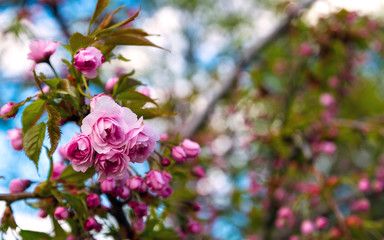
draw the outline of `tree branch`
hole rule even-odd
[[[119,224],[119,225],[125,232],[125,236],[121,239],[135,239],[135,233],[127,219],[122,208],[123,204],[116,199],[116,198],[109,194],[107,194],[107,196],[112,206],[111,213],[115,218]]]
[[[276,27],[269,35],[251,45],[251,47],[247,48],[242,51],[241,56],[237,62],[234,70],[224,82],[221,88],[209,101],[206,107],[197,115],[188,120],[186,124],[183,124],[183,128],[181,131],[181,135],[184,137],[190,137],[195,134],[205,121],[214,108],[217,102],[233,89],[232,88],[238,80],[241,73],[244,67],[251,63],[255,56],[259,54],[262,50],[277,39],[278,37],[287,32],[289,26],[292,20],[299,16],[300,12],[311,6],[316,0],[306,0],[296,8],[287,15]]]
[[[0,194],[0,201],[6,201],[7,203],[11,203],[15,201],[27,199],[34,198],[43,198],[33,193],[21,192],[23,193],[5,194]]]

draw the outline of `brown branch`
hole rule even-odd
[[[7,203],[11,203],[15,201],[27,199],[34,198],[42,198],[42,197],[35,194],[36,193],[31,193],[23,192],[22,193],[6,194],[0,194],[0,201],[6,201]]]
[[[316,0],[306,0],[301,4],[293,11],[290,12],[276,27],[270,34],[263,39],[252,44],[251,47],[247,48],[242,51],[240,59],[237,62],[234,70],[224,82],[223,80],[223,85],[216,94],[214,94],[203,111],[197,115],[188,120],[186,124],[183,124],[181,131],[182,136],[186,137],[190,137],[196,133],[203,124],[207,118],[213,110],[217,102],[233,89],[233,87],[236,83],[244,67],[251,63],[254,58],[266,47],[273,42],[278,39],[278,37],[286,33],[292,20],[298,17],[301,12],[311,6]]]
[[[123,204],[116,199],[116,198],[109,194],[107,194],[107,196],[112,206],[111,213],[115,218],[119,224],[119,225],[125,232],[125,236],[121,239],[128,239],[132,240],[137,238],[135,238],[135,233],[127,219],[122,208],[123,206]]]

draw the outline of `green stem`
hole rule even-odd
[[[77,86],[77,88],[82,95],[90,99],[91,99],[93,98],[89,95],[83,92],[83,89],[82,91],[81,87],[79,83]]]
[[[60,78],[59,76],[50,62],[49,60],[47,63],[51,68],[55,75],[57,79],[61,79]]]
[[[92,96],[88,87],[87,81],[86,80],[84,76],[85,75],[81,75],[82,79],[86,89],[89,96]]]
[[[42,94],[45,95],[42,89],[41,84],[36,74],[35,69],[33,69],[33,71],[34,79]]]

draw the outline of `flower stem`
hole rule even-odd
[[[78,83],[77,88],[82,95],[90,99],[91,99],[93,98],[89,95],[85,93],[84,92],[81,88],[80,83],[79,85]]]
[[[92,96],[88,87],[87,82],[84,76],[85,75],[81,75],[82,79],[86,89],[89,96]]]
[[[51,68],[54,73],[56,78],[59,79],[61,78],[59,76],[50,62],[49,60],[47,63]]]

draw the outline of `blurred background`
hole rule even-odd
[[[290,204],[305,217],[310,217],[311,202],[316,200],[313,193],[308,195],[308,190],[293,190],[292,184],[301,183],[308,189],[315,179],[308,166],[316,166],[326,177],[337,176],[341,183],[335,198],[344,198],[355,192],[352,186],[363,176],[375,176],[382,152],[384,96],[383,81],[383,20],[384,0],[347,0],[290,1],[276,0],[157,0],[138,1],[114,0],[106,11],[112,11],[125,3],[125,8],[116,15],[116,20],[131,16],[141,7],[140,15],[129,27],[141,28],[154,35],[150,40],[168,50],[134,46],[118,48],[115,54],[125,56],[130,62],[112,61],[103,65],[100,78],[103,83],[120,73],[135,70],[135,77],[147,85],[153,98],[165,108],[178,113],[177,116],[153,120],[152,124],[158,133],[168,132],[170,136],[191,137],[203,146],[200,163],[206,170],[206,177],[180,186],[187,192],[196,195],[203,207],[199,217],[208,223],[203,229],[211,239],[259,239],[288,239],[289,235],[299,231],[297,226],[278,234],[274,224],[275,219],[267,215],[265,209],[281,206],[280,200]],[[39,91],[34,83],[31,70],[32,62],[27,58],[29,41],[36,39],[50,39],[66,44],[70,35],[75,32],[85,33],[97,0],[0,0],[0,106],[11,101],[19,102]],[[7,136],[7,130],[22,126],[20,113],[13,121],[0,120],[0,177],[0,193],[8,193],[9,180],[19,177],[39,181],[45,179],[49,160],[42,154],[37,173],[33,163],[21,152],[13,151]],[[46,231],[50,223],[37,217],[35,211],[22,202],[14,203],[16,222],[24,229]],[[71,58],[62,46],[50,59],[63,78],[68,74],[61,63],[61,58]],[[60,145],[64,145],[80,129],[74,124],[66,124]],[[364,213],[367,222],[382,219],[383,213]],[[39,63],[37,71],[54,76],[48,66]],[[99,84],[90,84],[92,94],[103,92],[103,86]],[[382,236],[383,232],[374,228],[366,237]],[[347,216],[352,210],[346,205],[340,205],[341,211]],[[380,206],[381,198],[375,198],[376,204]],[[60,157],[56,152],[54,159],[59,162]]]

